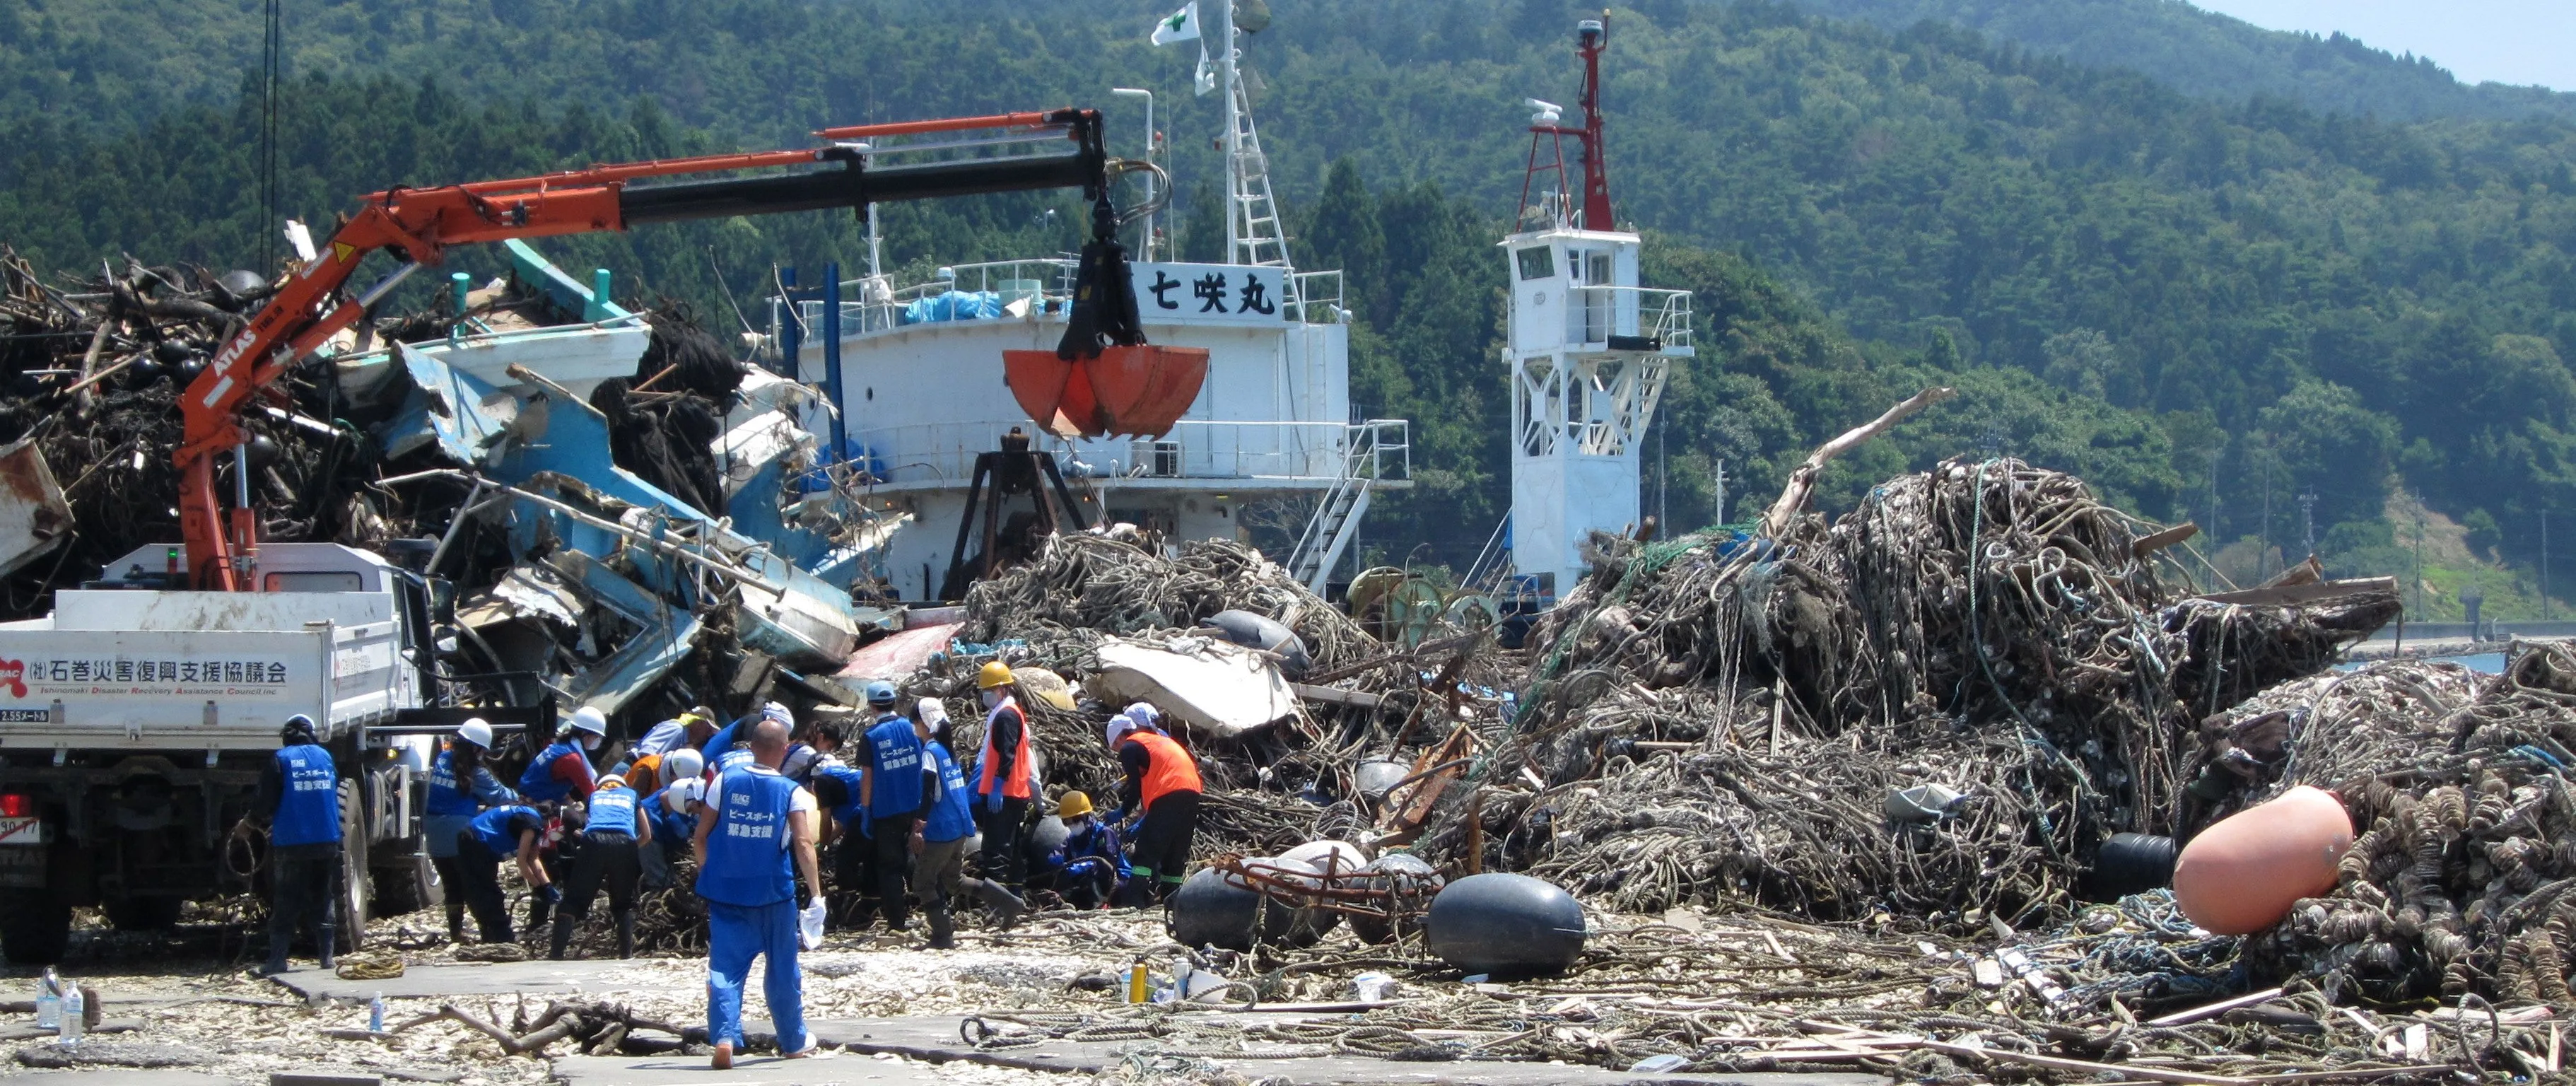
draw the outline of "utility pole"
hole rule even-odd
[[[2218,469],[2224,445],[2209,450],[2208,493],[2208,515],[2205,531],[2211,538],[2210,554],[2215,555],[2224,545],[2218,534],[2219,528]],[[2203,561],[2215,579],[2217,571],[2209,558],[2204,557]]]
[[[2539,512],[2541,545],[2540,552],[2540,577],[2541,601],[2544,621],[2549,620],[2551,615],[2549,564],[2549,540],[2547,526],[2547,511],[2544,506]]]
[[[2419,615],[2424,614],[2423,580],[2423,548],[2425,540],[2425,520],[2420,501],[2414,517],[2413,582],[2415,593],[2415,609]]]
[[[2272,548],[2270,533],[2272,525],[2272,459],[2268,438],[2261,450],[2264,468],[2263,515],[2262,530],[2260,534],[2261,548],[2258,552],[2258,581],[2268,579],[2269,574],[2267,570],[2269,553]]]
[[[2299,501],[2302,511],[2304,548],[2307,556],[2313,556],[2316,552],[2313,511],[2318,496],[2310,486],[2299,495]]]

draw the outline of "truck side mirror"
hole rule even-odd
[[[456,622],[456,591],[454,583],[446,578],[433,576],[426,579],[432,621],[439,626],[453,626]]]

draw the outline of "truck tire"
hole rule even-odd
[[[362,948],[370,915],[371,883],[368,859],[368,839],[370,831],[361,802],[361,791],[355,778],[343,778],[337,783],[342,826],[342,861],[339,881],[342,900],[336,931],[337,953],[350,953]]]
[[[0,892],[0,953],[13,965],[34,966],[61,963],[68,945],[71,922],[70,909],[49,889],[14,889]]]
[[[140,932],[166,931],[177,924],[181,911],[182,900],[178,896],[139,895],[106,899],[101,906],[111,925],[119,931]]]
[[[379,916],[399,915],[440,906],[445,903],[445,888],[440,882],[430,858],[424,854],[417,854],[404,861],[376,866],[372,869],[373,885],[373,912]]]

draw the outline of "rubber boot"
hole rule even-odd
[[[575,923],[574,918],[568,914],[558,914],[553,917],[553,927],[549,957],[553,960],[562,960],[566,958]]]
[[[1014,925],[1028,910],[1026,902],[997,881],[989,879],[979,880],[963,880],[988,907],[998,914],[998,922],[1005,930]]]
[[[317,926],[316,933],[319,967],[326,970],[333,969],[335,964],[336,932],[334,925],[326,924]]]
[[[618,956],[621,960],[633,958],[635,945],[635,926],[636,920],[634,910],[630,908],[612,912],[617,935]]]
[[[953,949],[955,945],[955,930],[952,913],[943,899],[939,903],[928,906],[925,910],[929,935],[929,946],[934,949]]]
[[[260,975],[277,975],[288,971],[288,946],[285,940],[272,937],[266,960],[259,970]]]
[[[554,912],[554,907],[543,899],[531,896],[529,904],[530,911],[527,926],[531,931],[546,928]]]
[[[464,922],[466,914],[465,902],[452,898],[445,905],[447,917],[447,930],[451,943],[461,944],[464,939]]]

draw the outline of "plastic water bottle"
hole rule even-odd
[[[40,1029],[57,1029],[61,1019],[61,983],[53,968],[48,966],[41,980],[36,1000],[36,1027]]]
[[[368,1028],[371,1033],[380,1033],[384,1031],[387,1006],[383,993],[379,992],[374,994],[369,1004],[369,1023]]]
[[[77,985],[66,986],[61,1001],[61,1009],[57,1043],[65,1048],[78,1047],[83,1033],[85,1008],[83,995]]]

